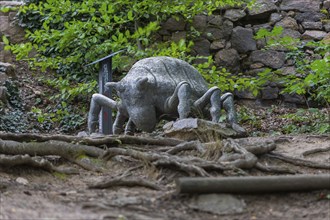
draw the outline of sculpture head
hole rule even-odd
[[[130,118],[133,122],[137,128],[147,132],[152,132],[156,125],[157,121],[155,108],[153,104],[153,95],[150,93],[155,92],[151,90],[153,84],[148,81],[148,77],[139,77],[134,80],[128,80],[117,82],[112,82],[105,84],[109,87],[114,88],[117,92],[122,102],[122,107],[125,108]]]

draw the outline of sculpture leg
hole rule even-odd
[[[211,104],[210,112],[211,116],[213,122],[219,122],[220,117],[221,105],[221,92],[219,88],[217,87],[212,87],[200,98],[194,102],[194,106],[197,111],[202,112],[206,105],[209,103]]]
[[[125,130],[125,134],[128,135],[133,135],[135,131],[136,126],[135,125],[131,119],[129,119],[126,125]]]
[[[114,134],[118,134],[122,133],[124,129],[123,128],[124,125],[127,120],[127,116],[126,116],[119,111],[118,110],[116,117],[116,118],[113,124],[113,132]]]
[[[89,133],[92,133],[96,131],[98,123],[98,117],[102,107],[104,106],[109,107],[113,109],[117,108],[117,102],[101,94],[93,94],[91,101],[89,114],[88,117],[88,127]]]
[[[234,108],[234,104],[233,95],[230,93],[225,93],[225,94],[221,96],[221,102],[224,109],[226,110],[227,114],[227,118],[230,125],[234,124],[232,123],[237,123],[237,119],[236,112]]]
[[[237,117],[236,112],[234,107],[234,103],[233,94],[231,93],[225,93],[225,94],[221,96],[221,102],[224,109],[226,110],[227,114],[228,121],[231,127],[236,131],[242,134],[247,132],[245,130],[245,129],[238,125],[237,122]]]
[[[190,84],[184,81],[178,84],[172,96],[167,99],[165,106],[165,111],[168,112],[173,112],[177,110],[180,119],[187,118],[190,112],[191,107],[190,103],[191,89]]]

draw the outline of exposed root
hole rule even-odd
[[[102,189],[114,187],[118,186],[122,186],[133,187],[140,186],[155,190],[161,190],[162,188],[158,185],[157,184],[152,182],[145,179],[139,178],[124,178],[120,177],[118,178],[113,178],[106,180],[100,182],[92,185],[89,185],[88,188],[93,189]]]
[[[173,148],[167,151],[168,154],[173,154],[173,155],[178,153],[182,151],[191,150],[196,150],[201,153],[204,153],[205,151],[205,150],[202,144],[198,141],[191,141],[187,142],[184,142],[177,145]]]
[[[22,142],[10,141],[5,141],[0,139],[0,154],[13,155],[21,155],[40,156],[55,155],[60,156],[79,165],[88,170],[92,170],[96,171],[97,169],[93,169],[84,164],[79,162],[76,158],[82,155],[86,155],[94,157],[99,157],[104,154],[104,150],[94,147],[85,145],[73,144],[61,141],[32,142],[26,143]]]
[[[21,134],[14,133],[4,133],[0,132],[0,139],[5,140],[14,140],[18,142],[29,142],[33,141],[38,142],[44,142],[52,140],[55,141],[61,141],[71,143],[77,143],[96,146],[105,145],[112,146],[116,146],[119,144],[128,144],[147,145],[170,146],[175,146],[179,144],[185,142],[180,140],[171,138],[165,138],[159,137],[155,138],[147,137],[139,137],[126,135],[114,136],[87,137],[82,137],[66,135],[43,135],[31,133],[19,133]]]
[[[253,154],[249,152],[238,144],[237,142],[232,139],[228,139],[225,143],[224,145],[223,154],[219,159],[219,161],[226,165],[233,167],[247,169],[254,167],[257,162],[258,158]]]
[[[156,166],[166,166],[164,167],[170,166],[174,166],[187,173],[191,176],[192,176],[195,174],[198,176],[206,177],[211,175],[209,174],[202,168],[193,164],[188,164],[174,160],[159,160],[153,163]]]
[[[208,175],[205,170],[199,167],[197,167],[193,164],[191,164],[189,160],[186,160],[182,157],[180,157],[172,155],[165,153],[160,153],[142,152],[130,149],[115,148],[111,148],[106,151],[106,152],[103,158],[107,160],[117,155],[121,155],[130,156],[136,159],[147,162],[152,163],[155,165],[159,166],[163,165],[164,166],[168,166],[172,165],[180,169],[181,170],[191,174],[192,173],[202,176],[208,176]]]
[[[319,148],[306,151],[301,154],[305,157],[313,154],[324,152],[330,151],[330,147],[326,147],[328,148]]]
[[[255,165],[255,168],[261,171],[266,172],[274,173],[285,174],[295,174],[299,173],[298,171],[290,170],[289,168],[285,167],[268,166],[264,165],[259,162],[258,161]]]
[[[298,158],[294,157],[292,157],[278,153],[275,153],[273,152],[266,155],[271,158],[275,158],[281,160],[285,162],[290,163],[297,166],[302,166],[319,169],[330,169],[330,164],[327,164],[315,162]]]
[[[31,157],[28,155],[16,155],[12,156],[4,155],[0,155],[0,165],[6,167],[12,167],[14,166],[25,165],[39,168],[52,172],[57,172],[67,174],[75,174],[79,173],[79,171],[75,169],[69,168],[67,169],[59,168],[55,166],[50,162],[40,157]]]

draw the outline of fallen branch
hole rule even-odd
[[[42,158],[38,157],[33,157],[33,158],[28,155],[16,155],[14,156],[0,155],[0,165],[3,166],[8,167],[12,167],[21,165],[25,165],[39,168],[43,169],[47,171],[56,172],[67,174],[75,174],[79,173],[79,171],[74,169],[62,169],[54,166],[53,164],[46,160]]]
[[[114,187],[118,186],[122,186],[133,187],[140,186],[148,188],[155,190],[161,190],[161,187],[158,185],[152,182],[145,179],[139,178],[125,178],[119,177],[121,178],[112,178],[108,180],[105,180],[95,184],[87,186],[89,187],[87,188],[94,189],[102,189]]]
[[[311,161],[289,156],[278,153],[275,153],[273,152],[265,155],[268,156],[268,157],[278,159],[291,164],[298,166],[302,166],[319,169],[330,169],[330,164],[325,164]]]
[[[193,178],[189,177],[183,178],[179,178],[176,182],[177,193],[187,193],[191,194],[204,193],[260,193],[271,192],[294,191],[307,191],[325,189],[330,189],[330,177],[329,173],[324,175],[302,175],[280,176],[262,176],[234,177],[212,178],[199,178],[197,177]]]

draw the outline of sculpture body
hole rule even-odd
[[[229,124],[234,128],[240,129],[236,123],[236,116],[233,103],[233,97],[231,93],[227,93],[221,96],[220,88],[214,87],[208,89],[207,83],[196,69],[184,61],[175,58],[165,57],[153,57],[140,60],[134,64],[126,76],[120,82],[110,82],[106,84],[107,87],[115,89],[121,101],[117,102],[100,94],[94,94],[91,101],[91,106],[88,118],[88,124],[89,132],[95,132],[99,113],[103,105],[117,110],[117,114],[113,127],[114,134],[121,133],[124,129],[124,125],[127,121],[125,133],[132,133],[137,128],[147,132],[153,131],[160,118],[164,116],[183,119],[197,113],[202,113],[208,106],[212,121],[219,122],[221,107],[227,111]]]

